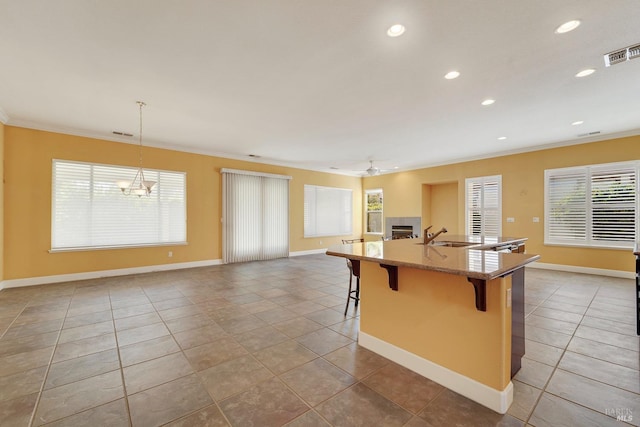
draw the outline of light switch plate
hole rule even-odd
[[[533,223],[539,223],[540,221],[539,217],[533,217]]]
[[[512,289],[507,289],[506,292],[506,307],[509,308],[512,306]]]
[[[513,223],[515,222],[515,218],[513,217],[507,217],[507,219],[506,219],[508,223]]]

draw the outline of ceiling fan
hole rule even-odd
[[[392,170],[385,169],[381,169],[373,165],[373,160],[369,160],[370,164],[370,167],[365,170],[364,173],[369,176],[374,176],[378,175],[383,172],[387,172]]]

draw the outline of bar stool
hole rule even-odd
[[[351,299],[355,300],[355,307],[357,307],[359,302],[360,280],[360,261],[347,259],[347,266],[349,270],[349,287],[347,301],[344,314],[346,316],[348,310],[349,304]],[[343,239],[341,243],[345,244],[361,243],[365,240],[362,238],[360,239]],[[352,284],[354,275],[356,278],[356,288],[352,290]]]

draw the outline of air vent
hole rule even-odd
[[[594,131],[590,132],[576,135],[579,137],[585,137],[597,135],[601,133],[601,131]]]
[[[604,55],[604,60],[606,68],[607,67],[640,57],[640,44],[639,44],[622,49]]]
[[[112,133],[116,135],[128,137],[132,137],[133,136],[132,134],[118,131],[113,131]]]
[[[628,48],[628,59],[634,59],[640,57],[640,44],[633,46]]]

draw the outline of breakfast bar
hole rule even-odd
[[[523,253],[525,238],[485,238],[477,236],[451,236],[445,241],[435,241],[425,245],[417,239],[366,242],[329,247],[326,254],[346,258],[359,265],[361,282],[359,344],[500,413],[505,413],[513,399],[512,377],[520,368],[520,359],[524,353],[524,266],[540,257]]]

